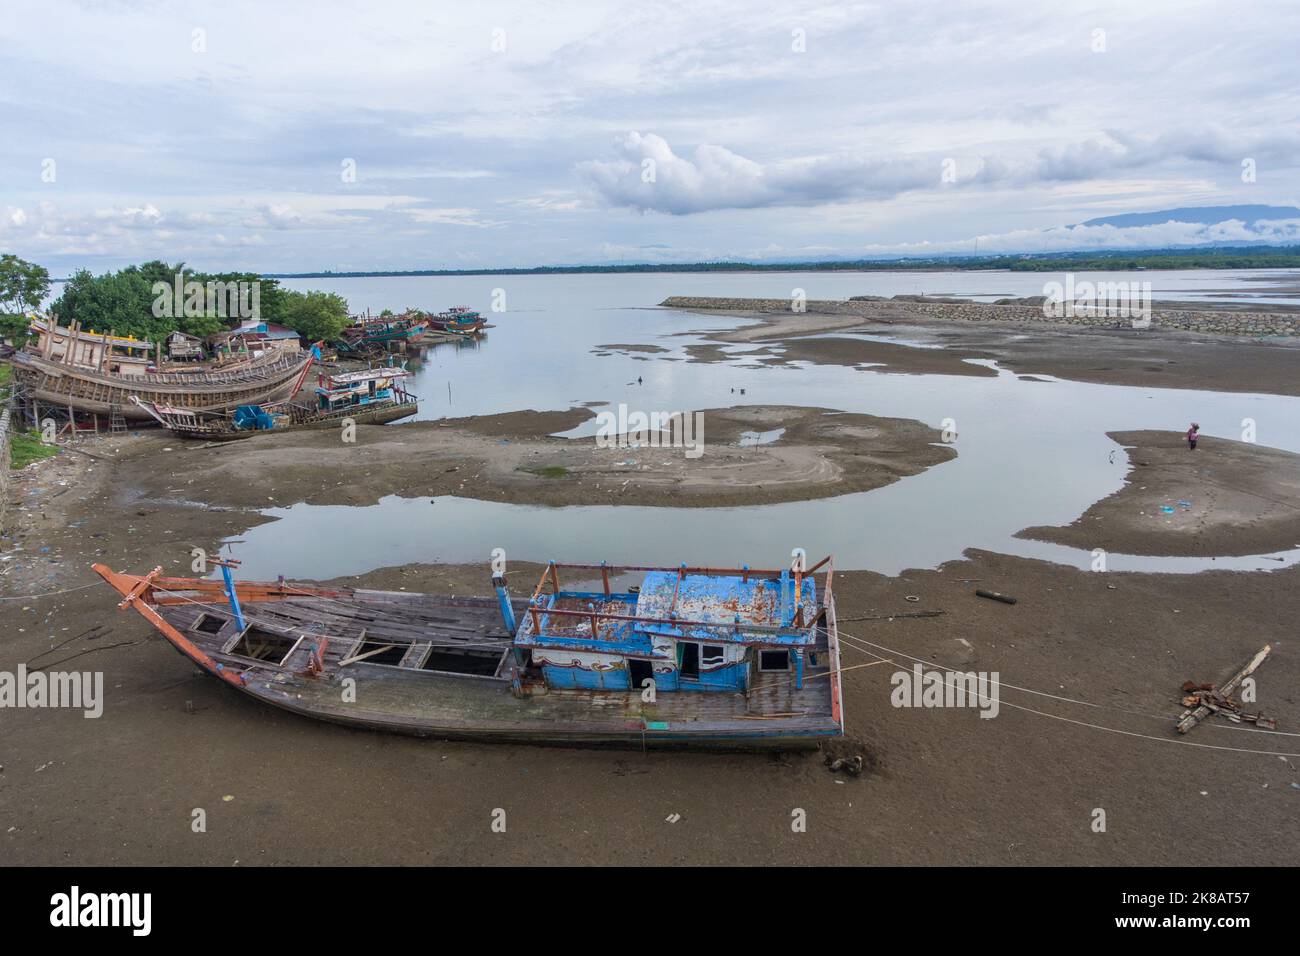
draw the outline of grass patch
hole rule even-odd
[[[11,437],[10,460],[10,468],[15,469],[20,469],[33,462],[54,456],[58,453],[58,448],[43,444],[39,439],[38,432],[32,431],[31,433],[15,432]]]
[[[519,470],[534,474],[540,477],[549,478],[559,478],[566,477],[568,473],[567,469],[561,466],[538,466],[534,467],[520,468]]]

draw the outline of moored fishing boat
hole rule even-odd
[[[316,390],[315,406],[290,402],[244,405],[225,415],[207,415],[155,403],[136,402],[157,422],[182,437],[219,441],[236,440],[271,431],[278,432],[309,428],[337,427],[349,421],[355,424],[384,424],[414,415],[418,410],[418,398],[404,389],[400,382],[411,373],[402,368],[377,368],[323,377]]]
[[[471,333],[479,331],[485,327],[486,323],[481,314],[466,307],[451,307],[446,312],[428,316],[428,323],[430,328],[438,331],[463,334]]]
[[[233,580],[234,561],[219,562],[223,580],[163,577],[160,568],[141,576],[115,572],[100,563],[93,567],[123,598],[118,607],[134,608],[197,666],[252,697],[296,713],[355,726],[437,737],[564,744],[671,745],[735,748],[808,746],[843,733],[839,648],[831,586],[832,565],[829,557],[805,572],[800,561],[783,570],[624,567],[549,563],[528,601],[510,599],[503,574],[493,577],[496,599],[456,597]],[[640,574],[640,585],[616,584]]]
[[[335,344],[340,354],[349,354],[367,351],[373,348],[383,348],[392,343],[409,341],[422,335],[428,326],[428,322],[416,312],[399,316],[369,317],[358,317],[354,324],[344,330],[341,337]]]

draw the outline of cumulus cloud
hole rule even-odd
[[[764,166],[719,145],[698,145],[689,158],[677,154],[662,136],[632,132],[618,142],[618,157],[581,162],[577,170],[609,205],[681,215],[716,209],[810,205],[854,199],[892,196],[909,189],[938,184],[941,171],[935,162],[926,166],[919,160],[881,160],[850,155],[792,159]]]
[[[1148,138],[1110,130],[1091,138],[1038,149],[1023,155],[942,156],[930,153],[882,157],[848,153],[786,159],[763,165],[720,145],[700,145],[688,156],[680,155],[661,135],[632,132],[616,141],[614,158],[587,160],[576,169],[607,205],[683,216],[713,210],[816,205],[890,198],[915,190],[998,185],[1017,186],[1098,180],[1113,174],[1173,161],[1215,163],[1234,168],[1245,158],[1293,156],[1300,148],[1300,137],[1285,135],[1266,137],[1233,137],[1220,130],[1176,130]]]
[[[270,203],[259,206],[254,213],[245,220],[244,225],[250,228],[261,228],[290,229],[302,225],[304,221],[303,217],[290,203]]]
[[[1143,212],[1193,204],[1295,203],[1300,164],[1294,105],[1294,38],[1300,29],[1300,6],[1292,0],[1256,0],[1224,16],[1218,5],[1162,0],[1101,0],[1045,15],[1036,5],[1003,0],[964,5],[932,0],[908,4],[824,4],[795,9],[782,0],[720,0],[702,5],[566,3],[542,16],[525,0],[504,0],[492,15],[510,34],[508,53],[488,55],[481,10],[445,3],[434,18],[419,0],[359,5],[345,18],[313,16],[310,3],[181,3],[218,41],[197,59],[173,21],[143,4],[49,1],[11,6],[0,19],[0,44],[22,54],[0,58],[0,97],[9,136],[0,139],[0,168],[6,171],[0,233],[8,249],[64,272],[159,257],[266,270],[422,267],[460,259],[497,266],[600,260],[605,248],[687,258],[750,256],[775,244],[796,254],[1018,230],[1026,236],[1105,212]],[[1097,57],[1087,41],[1098,24],[1107,25],[1112,51]],[[38,156],[59,159],[59,182],[43,181]],[[1048,241],[1092,241],[1092,229],[1048,234]],[[1258,181],[1246,186],[1239,173],[1243,159],[1257,160]],[[356,181],[340,181],[340,163],[355,158]],[[942,181],[943,159],[956,162],[956,182]],[[596,207],[665,215],[594,215]],[[644,160],[655,160],[653,181],[643,180]],[[166,136],[147,117],[168,116]],[[57,215],[38,209],[57,196]],[[1143,185],[1120,193],[1116,181]]]

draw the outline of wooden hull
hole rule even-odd
[[[518,667],[496,600],[240,582],[236,590],[250,632],[241,631],[223,597],[221,581],[119,574],[98,563],[94,568],[132,606],[198,667],[260,701],[305,716],[350,726],[434,738],[576,746],[675,747],[736,750],[803,749],[843,733],[836,665],[812,670],[802,689],[785,680],[767,680],[743,694],[695,692],[660,694],[656,703],[644,703],[639,692],[549,691],[524,680],[522,697],[512,691]],[[266,660],[247,656],[262,653],[270,641],[275,645]],[[525,613],[526,601],[514,601],[516,617]],[[389,663],[379,663],[374,653],[389,654]],[[481,673],[464,671],[472,663]]]
[[[194,430],[168,425],[169,430],[185,438],[213,441],[236,441],[260,435],[273,435],[285,432],[308,429],[337,428],[345,418],[350,418],[357,424],[386,424],[414,415],[418,410],[418,402],[409,402],[372,408],[360,408],[324,415],[309,421],[287,423],[268,430],[254,430],[229,428],[219,431]]]
[[[220,413],[245,404],[268,404],[289,399],[299,390],[314,360],[311,351],[272,355],[267,361],[242,366],[227,373],[219,370],[148,374],[137,376],[119,376],[52,361],[20,351],[10,359],[35,400],[80,412],[106,415],[117,405],[126,419],[149,420],[150,415],[130,400],[134,396],[146,402],[203,412]]]
[[[487,324],[482,320],[470,323],[463,323],[441,322],[433,319],[429,324],[429,328],[435,331],[445,332],[459,334],[472,334],[483,329]]]
[[[363,350],[373,346],[385,346],[390,343],[410,340],[417,338],[425,332],[426,325],[422,323],[401,329],[378,332],[360,334],[354,337],[345,336],[337,345],[341,348],[350,351]]]

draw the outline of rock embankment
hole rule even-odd
[[[860,316],[866,319],[911,317],[952,321],[1033,323],[1108,328],[1134,328],[1134,319],[1108,314],[1083,312],[1073,315],[1058,315],[1040,305],[983,303],[903,296],[890,299],[870,297],[846,300],[810,300],[800,303],[804,313]],[[1300,336],[1300,314],[1276,312],[1196,310],[1181,308],[1163,308],[1157,305],[1150,310],[1150,328],[1182,330],[1208,334],[1247,336]],[[661,306],[696,311],[763,313],[798,313],[793,299],[779,299],[673,296],[662,301]]]

